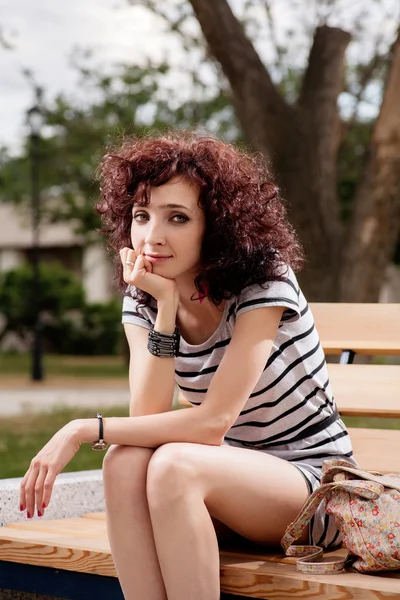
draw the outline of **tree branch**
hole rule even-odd
[[[363,178],[356,193],[354,209],[348,235],[348,243],[344,253],[344,265],[340,284],[341,290],[341,298],[344,302],[348,297],[352,301],[376,301],[384,278],[386,265],[392,259],[400,228],[400,112],[397,107],[400,96],[400,31],[393,48],[391,65],[380,111],[373,132]]]
[[[321,199],[321,208],[326,223],[330,223],[339,234],[339,208],[336,198],[336,162],[338,148],[340,140],[340,121],[337,103],[339,94],[343,88],[345,57],[345,52],[350,39],[350,34],[338,28],[332,28],[324,25],[316,29],[313,43],[310,52],[308,65],[304,77],[298,101],[300,112],[305,116],[310,127],[319,167],[317,175],[320,179]]]
[[[211,52],[220,64],[225,75],[229,81],[233,94],[233,100],[237,109],[238,116],[249,141],[264,153],[269,156],[283,133],[289,126],[292,114],[291,109],[273,83],[267,70],[258,55],[252,43],[246,36],[242,25],[235,16],[226,0],[190,0],[193,8]]]
[[[277,35],[276,24],[273,14],[271,6],[269,0],[261,0],[264,7],[267,18],[271,39],[275,54],[275,67],[283,73],[283,57],[282,48],[279,44]]]

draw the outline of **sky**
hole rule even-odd
[[[26,112],[33,102],[32,88],[23,73],[23,69],[31,69],[38,84],[44,87],[50,99],[60,92],[79,97],[78,75],[71,65],[71,58],[75,50],[92,49],[96,64],[106,67],[120,61],[141,63],[147,55],[159,61],[165,56],[177,65],[184,60],[179,40],[166,33],[166,23],[146,10],[139,0],[132,6],[125,0],[0,0],[0,26],[2,35],[12,46],[13,50],[0,49],[0,146],[5,145],[15,152],[26,130]],[[382,27],[391,40],[400,9],[400,0],[350,0],[336,0],[339,5],[344,3],[340,16],[341,22],[345,17],[350,21],[343,24],[351,29],[356,11],[368,5],[369,12],[373,6],[387,6],[388,18],[381,22],[371,12],[367,26],[368,32]],[[304,15],[304,0],[274,0],[275,13],[280,44],[287,44],[289,28],[298,28],[298,17],[292,9],[297,3],[303,16],[311,21],[315,17],[311,6],[317,6],[317,0],[306,0],[309,11]],[[269,31],[259,38],[257,49],[265,60],[272,59]],[[300,37],[299,51],[294,50],[294,57],[301,63],[305,62],[307,49]],[[185,86],[179,79],[179,68],[175,74],[177,87],[183,91]],[[349,56],[360,51],[354,43],[349,49]],[[162,0],[163,7],[173,4],[173,0]],[[230,0],[232,7],[239,6],[241,0]],[[332,17],[330,24],[341,25]],[[342,99],[342,106],[346,105],[346,98]],[[365,106],[366,115],[371,107]],[[362,52],[367,51],[364,43]]]
[[[43,85],[48,96],[52,97],[62,90],[73,94],[79,93],[77,86],[78,76],[70,64],[74,48],[92,49],[96,56],[96,62],[108,65],[128,59],[142,60],[147,53],[161,60],[165,47],[163,32],[165,26],[140,6],[128,6],[124,0],[82,0],[0,0],[0,23],[4,38],[13,46],[12,50],[0,49],[0,144],[15,146],[24,132],[25,112],[33,102],[32,88],[22,73],[24,69],[31,69],[38,84]]]

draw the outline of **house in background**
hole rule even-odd
[[[75,234],[69,223],[58,223],[56,224],[42,224],[40,230],[40,261],[47,262],[56,261],[72,271],[81,279],[88,302],[105,302],[110,299],[115,291],[112,286],[112,270],[110,262],[105,250],[100,244],[85,247],[83,238]],[[31,212],[27,213],[26,208],[0,202],[0,273],[15,268],[24,262],[29,261],[32,255],[33,239],[31,220]]]

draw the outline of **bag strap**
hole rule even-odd
[[[327,464],[324,469],[322,482],[327,482],[332,480],[333,476],[341,472],[349,473],[356,476],[365,481],[371,481],[391,489],[394,489],[400,492],[400,474],[395,479],[385,475],[381,475],[378,473],[365,471],[352,467],[331,465]],[[328,463],[330,461],[324,461]]]
[[[323,550],[320,546],[292,545],[287,549],[286,554],[287,556],[298,557],[296,563],[296,569],[303,573],[320,575],[338,573],[343,570],[349,557],[348,553],[343,558],[332,561],[328,561],[322,562],[323,558]]]
[[[383,487],[375,482],[352,480],[345,480],[322,484],[307,500],[297,517],[287,528],[281,541],[281,545],[287,556],[300,556],[296,563],[297,570],[305,573],[324,574],[335,573],[342,570],[349,556],[339,560],[326,562],[322,563],[323,555],[323,549],[318,546],[303,546],[305,545],[292,546],[293,541],[299,538],[315,513],[322,500],[326,499],[331,495],[333,491],[341,489],[350,493],[358,495],[367,499],[377,499],[383,491]]]

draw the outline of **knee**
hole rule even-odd
[[[147,468],[151,457],[154,451],[153,449],[131,446],[113,445],[108,449],[103,461],[102,469],[104,485],[135,485],[138,483],[145,485]]]
[[[150,509],[162,508],[175,502],[185,496],[189,491],[194,489],[196,474],[192,449],[193,444],[179,443],[168,443],[158,448],[154,453],[149,462],[147,473],[147,496]]]

